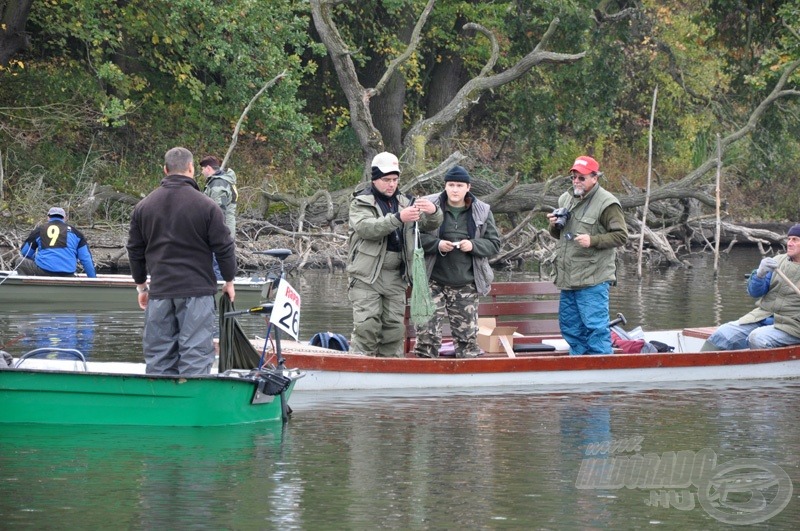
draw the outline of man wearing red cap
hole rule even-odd
[[[800,344],[800,297],[789,283],[800,284],[800,224],[796,224],[788,230],[787,253],[762,259],[758,267],[750,276],[747,287],[748,295],[758,299],[756,308],[736,321],[723,324],[711,335],[702,348],[703,351],[716,350],[763,349]]]
[[[609,286],[616,281],[616,248],[624,245],[628,238],[627,227],[619,200],[612,194],[600,186],[598,182],[600,175],[598,162],[593,157],[581,156],[576,159],[570,171],[572,190],[566,192],[559,197],[557,210],[548,215],[550,234],[559,240],[555,249],[556,285],[561,289],[559,309],[559,322],[562,335],[570,346],[570,355],[613,353],[609,325]]]

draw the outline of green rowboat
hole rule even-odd
[[[181,377],[143,374],[144,364],[128,363],[27,359],[22,367],[0,369],[0,424],[11,423],[86,425],[170,426],[220,426],[284,420],[288,418],[288,400],[296,380],[303,375],[295,371],[268,369],[257,371],[230,370],[222,374]]]

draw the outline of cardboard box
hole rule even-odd
[[[515,357],[513,350],[514,334],[517,328],[513,326],[497,326],[496,318],[478,318],[478,324],[479,328],[477,340],[479,346],[487,353],[505,353],[510,357]]]

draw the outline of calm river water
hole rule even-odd
[[[130,429],[4,426],[0,430],[0,527],[62,529],[567,529],[712,529],[747,523],[778,529],[795,529],[800,515],[800,435],[800,380],[641,388],[428,390],[409,392],[296,393],[291,400],[294,416],[287,426],[252,426],[218,429]],[[692,257],[693,268],[647,271],[639,282],[633,264],[626,264],[612,293],[612,313],[623,312],[632,326],[648,328],[714,325],[738,317],[753,305],[744,292],[744,275],[759,263],[758,251],[742,249],[722,259],[719,277],[714,279],[711,257]],[[45,310],[20,312],[11,308],[0,313],[0,342],[26,335],[10,349],[17,354],[42,343],[79,346],[97,359],[140,360],[141,313],[137,312],[54,314]],[[301,337],[323,330],[347,333],[351,324],[342,275],[305,274],[289,280],[303,294]],[[240,320],[247,330],[263,334],[263,321],[254,317]],[[705,468],[713,468],[716,484],[690,481]],[[631,472],[644,463],[655,473],[638,475]],[[665,473],[675,461],[684,464],[671,476]],[[623,479],[625,470],[640,480]]]

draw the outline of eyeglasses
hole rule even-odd
[[[578,174],[574,174],[570,176],[572,181],[577,180],[580,182],[584,182],[586,180],[587,176],[582,175]]]
[[[388,185],[389,184],[394,184],[398,183],[399,179],[398,177],[391,178],[389,177],[381,177],[379,180]]]

